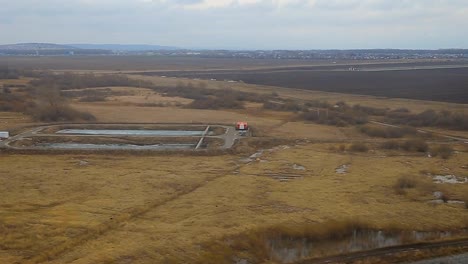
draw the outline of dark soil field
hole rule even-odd
[[[345,61],[317,60],[283,60],[261,59],[201,58],[191,57],[137,56],[71,56],[69,57],[0,57],[0,66],[6,65],[11,68],[24,69],[33,69],[103,71],[125,71],[148,75],[209,79],[242,81],[246,83],[300,89],[395,98],[402,98],[461,103],[468,103],[468,60],[403,60],[389,61],[367,60]]]
[[[241,81],[252,84],[276,86],[291,88],[342,93],[369,95],[382,97],[414,99],[460,103],[468,103],[468,68],[435,69],[413,70],[367,71],[319,70],[295,68],[287,70],[286,69],[269,71],[263,70],[205,72],[191,72],[163,73],[172,76],[194,78]]]
[[[38,57],[32,56],[24,56],[4,57],[0,56],[0,67],[7,66],[14,69],[69,70],[102,71],[192,71],[215,70],[230,70],[263,69],[267,71],[274,69],[278,70],[291,68],[308,70],[309,69],[346,69],[351,66],[356,67],[360,65],[364,65],[368,67],[387,65],[392,67],[405,65],[410,66],[435,65],[454,65],[467,64],[467,60],[407,60],[403,59],[397,60],[310,60],[288,59],[264,59],[234,58],[213,58],[191,57],[163,56],[42,56]]]
[[[66,70],[107,71],[145,71],[149,70],[154,71],[191,70],[220,69],[235,69],[254,68],[277,67],[312,65],[330,65],[332,61],[322,61],[284,60],[262,59],[242,59],[220,58],[175,57],[155,56],[62,56],[36,57],[29,56],[7,57],[0,57],[0,66],[6,66],[17,69]]]

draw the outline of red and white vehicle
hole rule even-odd
[[[236,130],[243,131],[247,131],[249,127],[248,126],[247,122],[237,122],[236,125]]]

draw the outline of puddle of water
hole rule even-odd
[[[459,177],[455,175],[436,175],[432,176],[434,183],[443,184],[443,183],[454,184],[459,184],[468,183],[468,178],[466,177]]]
[[[196,131],[174,130],[103,130],[81,129],[64,129],[55,133],[62,134],[66,134],[89,135],[108,135],[141,136],[202,136],[205,131]]]
[[[425,241],[445,238],[453,236],[451,232],[421,232],[417,231],[409,232],[392,233],[376,230],[355,230],[348,236],[339,241],[311,241],[305,238],[300,239],[283,237],[268,240],[267,245],[270,250],[270,256],[281,263],[292,263],[307,258],[319,257],[325,255],[334,255],[361,251],[365,251],[380,248],[407,244],[408,243]]]
[[[293,164],[292,168],[295,170],[300,170],[305,171],[306,169],[304,166],[296,164]]]
[[[183,149],[192,149],[196,146],[193,144],[170,144],[148,145],[143,145],[121,144],[89,144],[67,143],[44,143],[36,145],[42,148],[59,149],[64,149],[69,150],[67,149],[92,150],[162,150]]]

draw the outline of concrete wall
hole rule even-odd
[[[9,138],[9,132],[1,131],[0,132],[0,139],[5,138]]]

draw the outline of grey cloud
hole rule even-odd
[[[311,0],[291,1],[287,4],[277,5],[273,1],[263,0],[250,4],[240,4],[237,0],[221,7],[198,9],[191,9],[186,6],[202,3],[204,0],[155,0],[151,1],[137,0],[30,0],[8,1],[0,0],[0,28],[2,35],[0,42],[5,43],[36,41],[66,43],[74,42],[91,43],[140,43],[174,45],[183,47],[232,48],[384,48],[425,48],[468,47],[468,1],[458,0]]]

